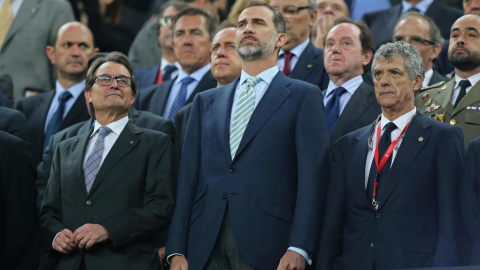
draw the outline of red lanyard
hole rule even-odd
[[[381,130],[381,122],[378,123],[377,136],[375,154],[375,161],[377,168],[377,176],[381,171],[383,167],[388,160],[399,140],[406,131],[407,128],[410,123],[409,121],[401,133],[390,145],[379,163],[379,146],[378,146],[380,138]],[[378,183],[377,181],[377,177],[375,177],[372,203],[375,207],[376,205],[375,197],[376,195],[376,191]]]

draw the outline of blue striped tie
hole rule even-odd
[[[232,124],[231,123],[230,140],[230,148],[232,160],[233,160],[250,118],[254,110],[255,106],[255,94],[254,87],[261,79],[258,77],[251,77],[247,79],[247,84],[240,94],[238,98]]]
[[[84,168],[84,172],[85,182],[87,193],[89,192],[91,188],[99,170],[101,161],[103,156],[104,148],[104,142],[105,138],[112,130],[106,126],[102,126],[99,130],[99,135],[95,144],[85,163]]]
[[[176,113],[179,110],[184,106],[186,101],[187,87],[189,84],[195,80],[191,77],[185,77],[180,81],[181,85],[180,89],[171,108],[168,116],[168,120],[173,121]]]

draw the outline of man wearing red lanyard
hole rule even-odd
[[[351,133],[337,140],[333,148],[329,189],[319,252],[317,269],[395,269],[452,266],[457,264],[457,240],[459,236],[459,206],[457,193],[464,152],[462,131],[458,127],[445,124],[419,114],[414,105],[414,92],[422,86],[424,71],[421,55],[408,43],[398,42],[384,45],[375,54],[372,67],[376,97],[383,111],[375,123]]]

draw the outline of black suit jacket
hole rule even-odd
[[[327,76],[325,83],[324,72],[324,65],[323,50],[317,48],[310,42],[300,56],[296,64],[289,77],[294,79],[298,79],[318,86],[320,89],[324,89],[323,85],[328,84],[329,80]]]
[[[136,99],[134,105],[136,109],[144,111],[148,111],[157,115],[162,116],[164,112],[167,101],[172,87],[175,80],[171,80],[160,84],[149,87],[141,91],[137,94]],[[185,104],[186,105],[192,102],[196,94],[215,87],[217,86],[217,81],[213,77],[210,69],[203,77],[200,81],[195,89],[187,100]]]
[[[55,94],[55,91],[48,91],[50,92],[43,93],[30,97],[21,99],[17,104],[17,109],[23,112],[26,118],[29,132],[29,137],[32,147],[32,159],[35,166],[36,166],[41,162],[44,144],[45,135],[44,133],[47,114]],[[85,98],[83,94],[80,94],[71,108],[63,120],[59,130],[61,130],[76,123],[84,121],[90,118],[87,108]]]
[[[192,104],[188,104],[178,111],[175,116],[174,121],[175,130],[174,149],[176,164],[178,167],[180,161],[181,153],[183,146],[183,142],[185,137],[188,120],[191,112],[192,106]]]
[[[27,143],[14,136],[0,130],[0,238],[0,265],[2,269],[34,270],[38,269],[38,258],[39,254],[38,250],[37,233],[37,215],[35,211],[35,190],[34,185],[35,171],[30,158],[30,151]]]
[[[336,123],[329,138],[330,144],[331,146],[339,138],[349,133],[372,123],[381,112],[381,109],[376,99],[374,88],[367,83],[363,82],[357,89],[352,96],[343,111]]]
[[[20,112],[16,110],[5,107],[0,107],[0,130],[4,131],[17,137],[25,141],[25,142],[29,142],[27,127],[27,122],[24,115]]]
[[[156,242],[156,235],[168,226],[173,210],[173,187],[171,179],[171,171],[172,151],[170,138],[164,133],[138,127],[129,122],[125,127],[105,159],[100,168],[89,193],[85,189],[83,162],[90,132],[79,135],[61,142],[55,151],[51,174],[47,187],[41,217],[41,233],[46,250],[56,253],[51,247],[54,236],[65,228],[74,231],[79,227],[87,223],[100,224],[109,232],[109,240],[95,245],[88,252],[76,250],[69,255],[60,255],[56,269],[78,269],[83,258],[86,269],[158,269],[159,265]]]
[[[367,198],[365,190],[365,166],[370,137],[374,128],[372,124],[347,135],[337,140],[334,146],[325,216],[320,245],[317,269],[374,269],[396,269],[453,266],[457,265],[457,241],[459,234],[459,217],[458,188],[463,161],[464,149],[462,132],[459,127],[446,124],[422,115],[416,115],[410,123],[393,162],[390,172],[383,176],[378,186],[377,200],[380,206],[376,211],[371,204],[371,198]]]
[[[388,9],[365,14],[361,20],[364,20],[372,32],[374,40],[375,46],[378,49],[381,45],[392,41],[394,29],[398,19],[401,15],[402,7],[400,3]],[[439,1],[433,1],[427,10],[425,15],[433,19],[433,20],[439,28],[444,39],[448,39],[450,35],[450,31],[451,27],[456,20],[463,15],[462,11],[458,9],[446,6]]]

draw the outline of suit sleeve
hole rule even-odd
[[[55,142],[56,135],[50,137],[49,143],[45,149],[43,155],[42,160],[37,167],[37,178],[36,182],[37,192],[37,207],[40,209],[42,205],[48,180],[49,179],[50,171],[52,165],[52,161],[54,152],[54,148],[58,145]]]
[[[173,183],[171,178],[172,162],[172,145],[169,137],[165,134],[161,134],[161,136],[155,137],[155,144],[151,146],[151,151],[146,166],[145,187],[145,191],[143,195],[144,206],[140,208],[131,208],[123,214],[114,216],[100,223],[108,232],[111,240],[114,247],[122,245],[141,237],[145,237],[163,230],[170,224],[171,218],[173,211]]]
[[[298,179],[295,209],[289,241],[289,246],[301,248],[311,254],[316,252],[320,236],[321,225],[323,219],[327,180],[328,176],[328,164],[326,152],[328,145],[328,140],[325,125],[324,109],[321,96],[321,92],[316,86],[309,88],[304,97],[298,113],[295,136],[297,164],[297,174]]]
[[[444,131],[444,134],[439,134],[441,139],[437,147],[438,156],[437,161],[438,192],[439,214],[439,228],[437,245],[433,263],[433,267],[449,266],[453,266],[457,265],[457,254],[460,225],[461,224],[458,192],[460,181],[461,171],[463,167],[463,160],[465,149],[463,143],[463,138],[462,131],[456,126]]]
[[[25,116],[22,114],[24,113],[16,112],[11,115],[11,116],[8,123],[7,132],[25,141],[25,142],[29,142],[29,140],[27,128],[27,122]]]

